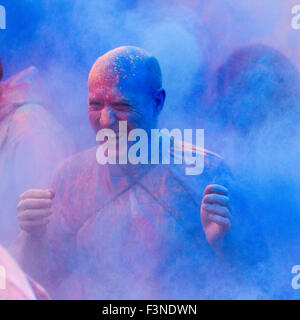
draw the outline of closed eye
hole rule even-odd
[[[92,110],[101,110],[103,108],[103,104],[102,104],[99,102],[90,102],[89,105],[89,109]]]
[[[113,102],[112,107],[115,109],[119,111],[129,111],[131,107],[131,105],[126,103],[114,103]]]

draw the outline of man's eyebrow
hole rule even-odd
[[[99,99],[93,98],[89,98],[89,103],[92,104],[101,104],[101,101],[97,100]]]
[[[129,106],[130,102],[126,99],[119,99],[111,103],[114,105],[121,104],[128,104]]]

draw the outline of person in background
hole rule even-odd
[[[74,150],[74,145],[72,140],[64,129],[42,105],[42,97],[38,97],[42,86],[38,80],[36,68],[31,67],[13,76],[6,80],[3,80],[3,67],[0,60],[0,200],[2,204],[0,215],[0,243],[6,247],[8,247],[16,237],[18,233],[18,220],[16,216],[16,206],[19,200],[19,195],[26,190],[38,185],[42,188],[48,186],[51,180],[54,168],[65,158],[72,154]],[[45,220],[44,225],[49,221]]]
[[[225,132],[230,139],[234,137],[241,140],[250,139],[254,139],[262,135],[268,134],[267,139],[275,139],[282,136],[289,137],[295,136],[299,127],[300,113],[299,100],[300,102],[300,87],[299,72],[295,66],[281,53],[277,50],[266,45],[259,44],[243,47],[238,49],[230,55],[228,59],[218,69],[215,76],[215,82],[216,102],[214,103],[208,116],[220,131]],[[280,128],[284,130],[284,134],[278,134]],[[273,127],[273,136],[271,131]]]
[[[51,298],[49,296],[43,288],[24,273],[17,264],[14,260],[4,248],[0,245],[0,300],[48,300]]]
[[[253,235],[250,239],[258,239],[261,235],[264,240],[260,247],[256,246],[259,241],[249,241],[249,247],[247,251],[255,257],[256,253],[267,251],[260,263],[261,269],[255,271],[259,278],[260,285],[265,289],[264,297],[283,298],[290,298],[296,293],[291,289],[289,275],[291,266],[298,263],[298,249],[300,236],[300,175],[296,169],[299,165],[300,103],[300,73],[287,57],[277,50],[266,45],[258,44],[240,48],[233,52],[218,70],[215,76],[215,90],[217,95],[216,102],[211,109],[209,117],[216,130],[210,139],[215,142],[214,149],[222,155],[233,169],[236,177],[242,186],[244,198],[242,204],[252,222]],[[273,278],[282,279],[274,283]]]

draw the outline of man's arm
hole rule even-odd
[[[65,180],[65,176],[61,173],[66,169],[62,168],[56,175],[55,182],[53,186],[53,190],[39,190],[33,189],[27,191],[20,196],[20,201],[18,207],[18,218],[20,226],[22,230],[11,251],[24,270],[35,280],[42,284],[51,294],[55,289],[71,271],[69,261],[74,261],[76,251],[75,232],[68,226],[66,217],[70,199],[64,198],[60,191],[66,189]],[[58,191],[55,195],[54,189]]]
[[[52,212],[52,201],[55,195],[53,190],[28,190],[22,194],[17,208],[18,212],[18,219],[21,230],[16,241],[11,245],[10,250],[25,272],[32,276],[35,280],[42,281],[43,279],[43,274],[46,270],[47,258],[49,254],[48,249],[49,249],[48,244],[47,224],[49,223]]]
[[[259,222],[253,219],[253,215],[247,201],[249,190],[247,192],[247,186],[241,185],[240,181],[234,177],[229,167],[222,161],[214,173],[213,188],[209,186],[206,188],[202,202],[202,209],[205,209],[201,213],[203,217],[216,214],[216,216],[211,220],[220,226],[207,227],[206,237],[209,242],[214,243],[213,247],[218,254],[233,266],[235,263],[239,268],[242,262],[244,266],[256,265],[266,257],[267,253],[267,249]],[[213,193],[211,189],[215,189]]]
[[[233,206],[232,193],[235,188],[235,180],[230,169],[221,157],[209,153],[208,158],[208,170],[210,178],[210,183],[206,186],[202,197],[201,208],[200,212],[202,225],[204,231],[208,242],[218,256],[223,257],[227,256],[225,248],[232,233],[232,224],[235,223],[233,216]]]
[[[201,206],[201,220],[204,231],[208,242],[218,255],[222,255],[223,242],[226,235],[231,229],[231,224],[232,220],[230,202],[229,194],[228,190],[223,185],[212,184],[207,186],[204,192],[203,198]]]

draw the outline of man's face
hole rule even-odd
[[[133,129],[137,128],[141,128],[149,132],[149,130],[155,127],[155,123],[156,117],[154,113],[154,98],[143,88],[143,84],[133,77],[129,77],[120,81],[117,77],[108,79],[104,74],[97,76],[90,76],[89,83],[89,102],[88,111],[89,119],[93,129],[97,133],[100,129],[109,128],[114,130],[117,135],[118,133],[118,129],[119,121],[127,121],[127,126],[128,132]]]

